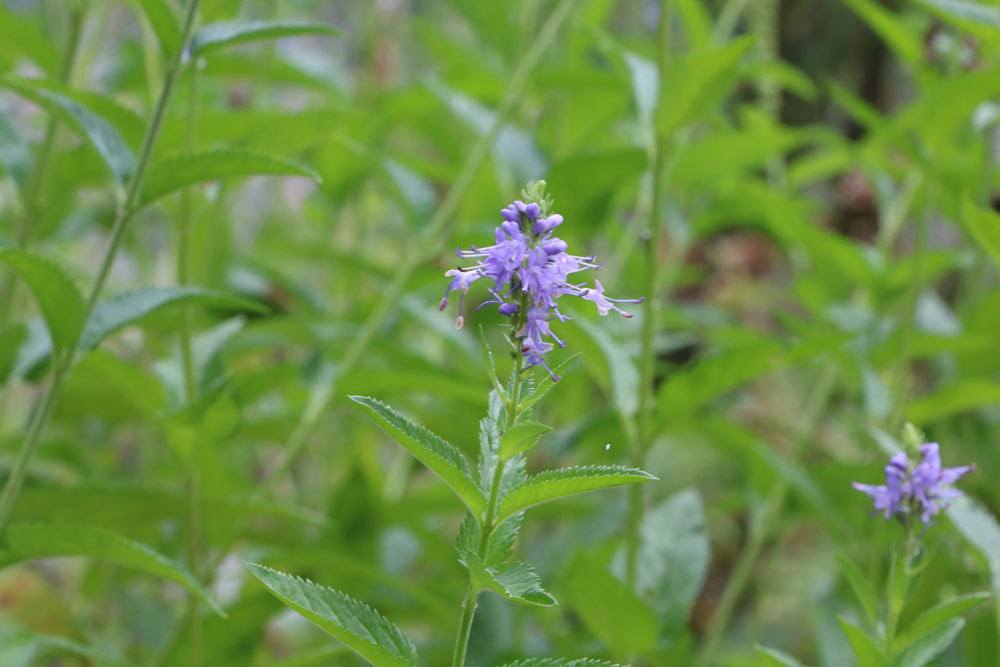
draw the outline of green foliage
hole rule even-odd
[[[331,26],[303,21],[284,20],[278,21],[228,22],[205,25],[198,30],[191,41],[191,52],[193,56],[200,56],[232,46],[248,42],[314,34],[337,35],[339,31]]]
[[[274,596],[377,667],[407,667],[417,665],[417,652],[411,641],[393,624],[372,608],[336,590],[253,563],[245,563],[245,567],[268,588]]]

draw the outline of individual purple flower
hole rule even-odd
[[[462,311],[464,296],[473,282],[481,277],[492,279],[491,299],[480,305],[496,304],[500,313],[512,320],[516,338],[528,366],[542,365],[554,380],[558,379],[546,363],[545,356],[553,347],[552,340],[562,348],[563,343],[550,329],[552,318],[562,321],[570,319],[559,311],[557,301],[562,295],[572,295],[593,302],[602,317],[612,310],[627,318],[632,315],[614,304],[621,303],[641,303],[643,299],[612,299],[604,296],[604,286],[597,280],[591,288],[587,283],[571,280],[573,274],[598,267],[593,258],[569,254],[567,242],[551,235],[563,222],[563,216],[546,211],[547,204],[517,200],[500,210],[502,222],[495,230],[494,245],[457,251],[460,258],[478,260],[474,266],[449,270],[445,275],[452,279],[440,304],[442,311],[447,305],[449,292],[460,291],[458,327],[464,322]]]
[[[919,447],[923,459],[914,465],[905,453],[896,453],[885,467],[886,485],[871,485],[854,482],[852,487],[872,497],[875,508],[887,518],[919,512],[923,523],[928,525],[934,516],[946,509],[949,501],[962,494],[952,485],[973,469],[974,465],[942,468],[938,443],[925,443]]]

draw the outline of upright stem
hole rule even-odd
[[[660,252],[664,239],[664,226],[662,218],[666,156],[665,140],[657,132],[652,141],[651,199],[648,226],[648,237],[646,249],[646,271],[644,293],[647,299],[644,310],[639,361],[640,373],[637,439],[632,453],[633,465],[643,467],[654,437],[653,428],[655,368],[656,356],[655,344],[660,308],[659,292],[663,274]],[[628,519],[626,541],[626,585],[632,589],[636,587],[638,555],[640,543],[640,527],[644,506],[645,490],[642,485],[632,485],[628,492]],[[670,44],[670,29],[673,0],[662,0],[659,20],[657,68],[661,99],[663,99]]]
[[[84,321],[89,320],[105,284],[115,257],[122,241],[125,229],[134,212],[139,199],[143,177],[160,130],[176,77],[182,65],[184,53],[182,48],[175,56],[164,82],[156,107],[145,134],[135,170],[130,179],[123,204],[119,208],[113,225],[109,242],[102,259],[98,273],[87,300]],[[26,435],[13,468],[0,494],[0,536],[6,526],[23,484],[27,469],[37,450],[40,440],[61,390],[63,381],[76,356],[74,352],[53,356],[53,379],[41,399],[29,424]],[[189,0],[184,21],[182,44],[186,45],[190,36],[199,0]]]
[[[32,226],[38,213],[39,198],[48,172],[48,168],[55,147],[58,130],[60,125],[58,116],[51,114],[48,119],[41,149],[25,185],[22,201],[22,212],[14,236],[17,246],[24,246],[30,238]],[[59,81],[64,84],[69,83],[78,57],[84,19],[84,12],[77,10],[72,13],[70,21],[69,32],[59,75]],[[5,323],[10,312],[17,283],[13,275],[8,272],[0,289],[0,324]]]
[[[462,606],[458,632],[453,653],[452,667],[464,667],[473,621],[477,607],[478,593],[470,574],[466,595]],[[482,525],[478,553],[480,559],[485,559],[496,516],[496,508],[503,477],[503,472],[506,462],[503,458],[498,458],[490,486],[486,512]],[[521,376],[524,369],[524,359],[519,349],[515,349],[515,365],[511,378],[505,423],[501,435],[513,426],[518,416],[518,404],[520,400]],[[527,301],[522,297],[522,305]],[[522,306],[521,314],[526,311]],[[514,330],[519,327],[515,323]]]
[[[205,573],[201,573],[202,531],[202,489],[198,453],[193,451],[187,473],[188,505],[187,550],[189,570],[199,581]],[[180,214],[177,224],[177,284],[185,287],[189,282],[189,253],[191,218],[193,214],[192,198],[190,189],[186,189],[181,193]],[[190,405],[197,399],[197,388],[192,348],[192,333],[191,310],[185,306],[180,311],[180,344],[186,403]],[[199,597],[192,593],[188,593],[188,615],[190,619],[191,639],[191,667],[200,667],[203,663],[203,628]],[[188,149],[192,149],[195,139],[198,105],[198,70],[196,66],[188,70],[188,97],[186,127],[186,143]]]

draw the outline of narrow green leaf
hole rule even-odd
[[[48,75],[55,76],[59,69],[60,56],[58,51],[48,36],[37,23],[28,19],[22,15],[11,11],[5,4],[0,4],[0,44],[13,46],[41,67]]]
[[[549,426],[536,422],[527,421],[516,424],[505,432],[501,438],[500,453],[501,459],[506,460],[530,450],[544,434],[552,430]]]
[[[966,495],[954,500],[948,510],[948,517],[969,543],[979,551],[987,562],[991,578],[991,585],[993,594],[994,612],[998,633],[1000,635],[1000,521],[981,505]]]
[[[912,65],[920,64],[923,52],[923,47],[920,36],[903,24],[898,17],[879,3],[872,0],[845,0],[845,3],[863,19],[902,60]]]
[[[897,644],[901,648],[913,643],[947,621],[961,615],[986,601],[990,600],[992,596],[990,592],[979,592],[959,596],[946,600],[925,611],[913,621],[898,640]]]
[[[109,530],[79,523],[33,522],[15,522],[4,531],[4,543],[0,550],[0,567],[38,558],[67,557],[83,556],[109,562],[148,573],[177,583],[198,596],[218,615],[226,615],[207,591],[180,565],[142,544]]]
[[[476,517],[480,517],[485,509],[486,500],[471,475],[468,463],[461,451],[426,428],[414,422],[389,406],[373,398],[361,396],[349,396],[352,400],[366,409],[385,431],[411,452],[415,458],[439,476],[456,494]]]
[[[965,200],[962,205],[962,218],[965,227],[973,238],[989,256],[999,269],[1000,267],[1000,214],[990,209],[976,205],[972,200]]]
[[[98,152],[119,184],[123,184],[131,174],[136,164],[131,150],[112,124],[79,101],[59,91],[58,87],[44,81],[10,77],[1,77],[0,87],[7,88],[58,116],[71,127]]]
[[[738,73],[740,61],[751,45],[753,39],[745,36],[726,45],[694,52],[673,61],[668,69],[665,82],[660,88],[660,100],[657,112],[657,129],[663,137],[672,137],[681,128],[711,112],[713,107],[724,97]]]
[[[462,563],[469,569],[470,575],[478,588],[493,591],[512,601],[531,606],[553,606],[558,604],[557,600],[542,587],[539,576],[531,564],[521,561],[515,561],[499,566],[485,566],[475,553],[466,553],[462,555]]]
[[[83,349],[91,349],[97,346],[103,339],[125,327],[136,323],[150,315],[175,305],[195,305],[262,312],[266,310],[259,302],[218,291],[195,287],[149,287],[115,296],[97,305],[83,333],[80,344]]]
[[[926,424],[957,414],[989,406],[1000,404],[1000,383],[989,379],[972,377],[959,380],[951,384],[946,385],[927,395],[911,401],[907,407],[907,416],[912,422]]]
[[[181,28],[179,19],[166,0],[132,0],[142,12],[156,36],[164,56],[169,57],[176,53],[182,46],[182,39]]]
[[[338,29],[329,25],[311,22],[286,20],[276,21],[222,22],[206,25],[197,30],[191,42],[191,53],[195,56],[202,56],[210,52],[222,49],[229,46],[255,41],[314,34],[333,35],[341,34]]]
[[[502,521],[506,518],[529,507],[570,496],[622,485],[639,483],[657,479],[648,473],[638,469],[619,466],[578,466],[545,471],[530,477],[527,481],[516,487],[505,496],[500,504],[497,521]]]
[[[875,641],[863,630],[841,616],[838,621],[854,652],[858,662],[858,667],[888,667],[888,661]]]
[[[923,667],[936,657],[945,651],[958,635],[966,622],[961,618],[953,618],[918,639],[906,648],[893,663],[893,667]]]
[[[842,573],[847,580],[852,590],[862,607],[867,621],[874,626],[878,618],[878,595],[867,577],[861,571],[855,563],[842,554],[837,556],[837,562]]]
[[[802,667],[801,663],[792,657],[782,652],[775,649],[758,645],[755,649],[765,660],[767,665],[774,667]]]
[[[84,300],[75,284],[57,264],[45,258],[19,249],[7,247],[0,249],[0,259],[14,270],[28,286],[37,301],[50,334],[55,349],[59,351],[74,349],[83,328],[86,309]]]
[[[274,596],[340,642],[377,667],[411,667],[417,664],[417,652],[411,640],[395,625],[369,606],[336,590],[256,564],[244,562],[248,571],[265,585]]]
[[[226,148],[177,155],[151,165],[143,182],[142,206],[147,205],[158,199],[188,186],[233,177],[244,177],[260,175],[279,176],[300,176],[310,178],[317,182],[321,179],[313,170],[295,161],[250,151]]]

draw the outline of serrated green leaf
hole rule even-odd
[[[660,88],[660,101],[658,105],[656,122],[658,132],[665,137],[673,137],[677,131],[695,120],[708,114],[727,92],[738,73],[740,61],[751,45],[752,38],[744,37],[725,45],[691,53],[673,61],[667,71],[664,84]]]
[[[182,305],[200,305],[210,307],[227,308],[262,312],[266,309],[258,302],[223,292],[195,287],[149,287],[115,296],[98,304],[88,322],[80,341],[80,346],[86,350],[95,347],[105,338],[123,328],[136,323],[148,316],[171,306]]]
[[[887,667],[889,663],[878,644],[863,630],[841,616],[838,621],[852,648],[858,663],[858,667]]]
[[[542,587],[540,578],[532,565],[522,561],[516,561],[497,566],[485,566],[475,553],[467,553],[462,555],[462,561],[469,570],[471,578],[478,588],[496,592],[511,601],[532,606],[553,606],[558,604],[557,600]]]
[[[519,422],[506,431],[501,438],[500,453],[501,459],[506,460],[530,450],[544,434],[552,430],[549,426],[536,422]]]
[[[252,575],[262,582],[275,597],[377,667],[411,667],[417,664],[417,652],[411,640],[396,626],[377,611],[367,605],[336,590],[316,584],[308,580],[277,571],[257,564],[244,562],[245,566]]]
[[[57,264],[43,257],[16,248],[0,247],[0,260],[14,270],[27,285],[36,299],[56,350],[73,350],[82,332],[86,310],[86,306],[83,298],[75,284]]]
[[[837,555],[838,566],[848,582],[853,592],[861,605],[868,623],[874,625],[878,619],[878,595],[867,577],[861,571],[856,564],[844,555]]]
[[[755,649],[765,660],[767,665],[774,667],[803,667],[800,663],[792,657],[782,652],[775,649],[758,645]]]
[[[4,531],[4,542],[0,550],[0,567],[38,558],[81,556],[109,562],[148,573],[177,583],[198,596],[218,615],[226,615],[207,591],[180,565],[156,552],[147,546],[109,530],[79,523],[33,522],[14,522]]]
[[[623,667],[617,663],[589,658],[569,659],[571,658],[530,658],[504,664],[503,667]]]
[[[361,396],[349,396],[352,400],[366,409],[385,431],[411,452],[415,458],[439,476],[456,494],[476,517],[480,517],[485,509],[486,501],[478,486],[471,476],[467,460],[458,448],[438,436],[423,426],[414,422],[389,406],[373,398]]]
[[[226,148],[199,152],[179,154],[151,165],[143,182],[142,207],[147,205],[162,197],[192,185],[234,177],[245,177],[262,175],[277,176],[300,176],[319,181],[319,177],[312,169],[295,161],[250,151]]]
[[[142,12],[156,36],[164,56],[169,57],[175,54],[182,46],[182,38],[180,21],[175,13],[166,0],[133,0],[134,3]]]
[[[313,34],[337,35],[341,32],[333,26],[313,22],[286,20],[274,21],[223,22],[206,25],[198,29],[191,41],[191,53],[195,56],[202,56],[210,52],[222,49],[226,47],[249,42]]]
[[[0,87],[6,88],[44,108],[50,113],[56,115],[72,128],[97,151],[119,184],[124,184],[134,170],[135,160],[131,150],[112,124],[79,101],[72,98],[60,91],[58,87],[44,81],[10,77],[1,77]]]
[[[498,524],[509,516],[533,506],[570,496],[623,485],[639,483],[657,479],[652,475],[639,469],[620,466],[579,466],[545,471],[531,477],[508,493],[502,500],[499,507],[497,520]]]
[[[936,657],[945,651],[958,635],[966,622],[961,618],[954,618],[930,631],[905,648],[901,654],[893,661],[893,667],[923,667]]]
[[[925,611],[912,622],[897,640],[896,647],[901,648],[912,644],[928,634],[942,624],[968,611],[990,599],[992,595],[987,592],[979,592],[959,596],[946,600]]]

